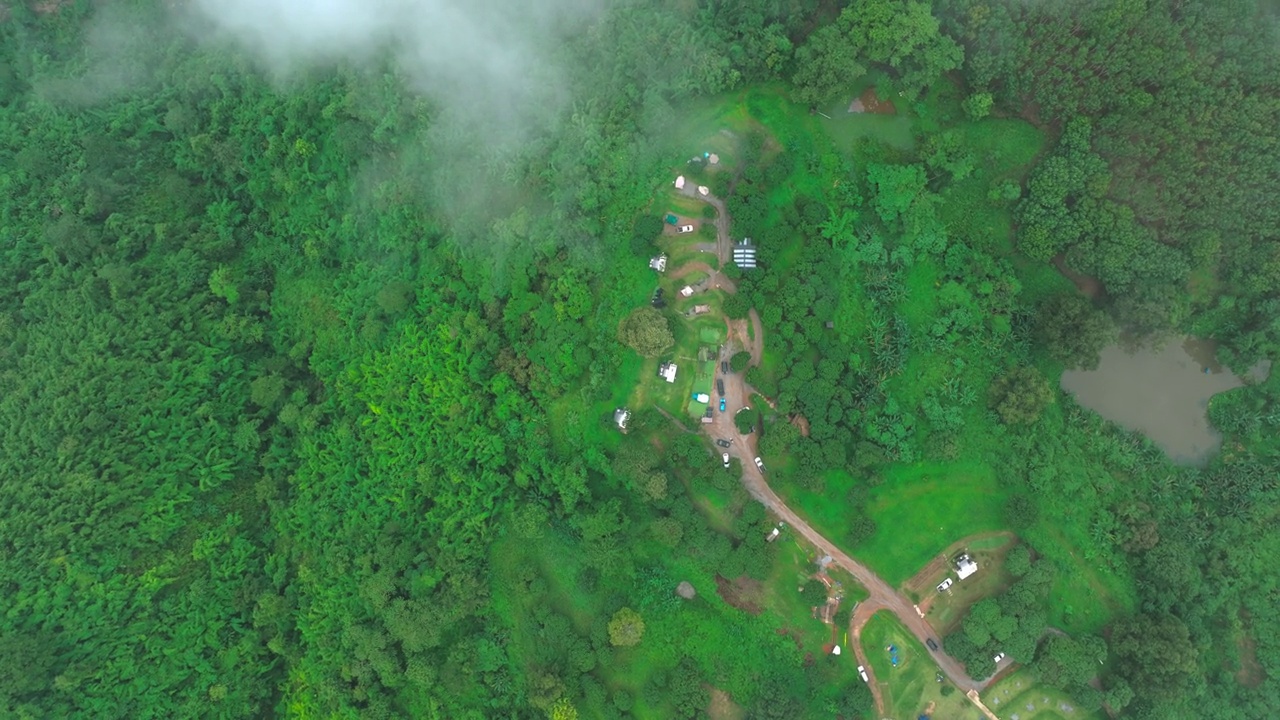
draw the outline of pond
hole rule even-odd
[[[1074,395],[1080,404],[1125,427],[1142,433],[1163,449],[1172,460],[1181,464],[1205,464],[1219,448],[1222,436],[1207,422],[1208,399],[1217,394],[1243,385],[1245,381],[1216,362],[1214,342],[1192,337],[1173,337],[1151,346],[1137,348],[1121,343],[1103,349],[1098,368],[1092,371],[1068,370],[1062,375],[1061,388]],[[1268,365],[1261,363],[1249,373],[1259,379],[1264,378]]]

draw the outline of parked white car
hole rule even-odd
[[[869,679],[864,666],[860,665],[857,668],[859,675],[864,682],[865,683],[869,683]]]
[[[1002,652],[993,657],[993,661],[997,664],[1007,657],[1005,653]]]
[[[730,468],[730,457],[728,453],[722,453],[723,468]]]
[[[937,587],[938,592],[943,592],[953,585],[953,578],[947,578],[941,583]]]
[[[757,467],[762,471],[764,470],[764,465],[761,457],[754,457],[754,461]]]
[[[685,233],[689,233],[694,231],[694,227],[691,223],[687,225],[680,226],[677,228],[677,232],[682,234]]]

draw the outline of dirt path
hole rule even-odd
[[[859,640],[862,627],[877,610],[890,610],[925,645],[929,639],[938,642],[936,632],[916,610],[911,600],[896,591],[870,569],[852,558],[815,530],[771,489],[755,460],[758,455],[756,436],[739,434],[733,420],[733,413],[746,406],[754,390],[747,385],[741,372],[722,375],[728,411],[714,413],[712,423],[700,426],[710,437],[730,440],[729,454],[741,462],[743,484],[751,495],[822,553],[830,556],[837,565],[850,573],[869,593],[869,598],[858,605],[851,619],[850,633],[854,639],[855,655],[868,672],[869,684],[878,709],[883,712],[883,696],[873,677]],[[763,353],[763,328],[758,312],[752,307],[747,321],[728,321],[730,332],[722,351],[721,360],[726,360],[739,349],[751,350],[753,365],[760,365]],[[977,693],[991,681],[976,681],[968,677],[960,663],[940,649],[931,653],[934,660],[945,675],[981,708]],[[723,201],[713,196],[697,196],[695,190],[692,194],[717,209],[717,254],[722,267],[731,258],[732,242],[729,234],[730,220]],[[676,278],[688,268],[706,267],[706,263],[690,263],[675,272]],[[714,273],[713,279],[718,276],[723,284],[729,280],[720,273]],[[747,333],[746,322],[751,322],[751,332]]]
[[[851,617],[850,637],[858,664],[862,666],[868,677],[867,683],[877,710],[883,714],[885,706],[882,689],[877,682],[872,668],[860,639],[861,630],[875,610],[867,612],[865,603],[860,603]]]
[[[1006,537],[1012,540],[1015,536],[1012,532],[1004,531],[995,531],[971,535],[953,543],[942,551],[911,578],[904,583],[902,587],[907,593],[914,592],[924,597],[920,604],[921,610],[926,612],[935,595],[930,593],[935,587],[934,579],[942,569],[949,568],[949,560],[957,552],[974,542],[995,537]]]

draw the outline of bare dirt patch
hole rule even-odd
[[[710,720],[741,720],[746,716],[743,708],[736,704],[726,692],[714,687],[708,687],[710,701],[707,710],[707,714]]]
[[[799,431],[802,436],[809,437],[810,433],[810,424],[806,417],[801,414],[797,414],[790,416],[789,420]]]
[[[68,0],[42,0],[44,1],[32,4],[31,9],[38,14],[43,15],[49,15],[58,13],[62,7],[67,4]]]
[[[753,615],[758,615],[763,611],[760,604],[761,588],[761,583],[748,577],[744,576],[732,581],[717,574],[716,578],[717,592],[720,597],[734,607]]]
[[[1060,253],[1052,258],[1052,263],[1059,272],[1073,282],[1083,295],[1091,299],[1097,298],[1105,293],[1105,287],[1097,278],[1078,272],[1068,266],[1065,260],[1065,253]]]
[[[1256,643],[1253,638],[1246,634],[1241,636],[1237,643],[1240,661],[1240,667],[1234,675],[1238,683],[1246,688],[1256,688],[1262,683],[1266,676],[1265,671],[1257,657]]]
[[[849,113],[865,113],[891,115],[896,115],[896,108],[891,101],[879,98],[874,87],[868,87],[859,97],[852,101],[848,109]]]

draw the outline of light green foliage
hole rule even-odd
[[[872,164],[867,167],[867,176],[875,191],[873,202],[880,219],[886,223],[891,223],[906,213],[921,195],[925,188],[926,178],[924,168],[918,165],[902,165]]]
[[[968,117],[972,120],[980,120],[986,117],[990,114],[993,104],[993,98],[991,94],[986,92],[978,92],[970,95],[963,101],[962,107]]]
[[[992,407],[999,415],[1002,421],[1012,425],[1034,423],[1046,407],[1053,402],[1053,392],[1044,376],[1032,367],[1016,367],[997,379],[992,385],[990,393]]]
[[[632,311],[621,323],[618,330],[618,339],[644,357],[657,357],[674,345],[675,340],[666,317],[659,311],[651,307],[640,307]]]
[[[642,617],[631,608],[623,607],[614,613],[608,624],[608,630],[610,642],[613,646],[626,647],[634,646],[639,643],[644,635],[645,625]]]

